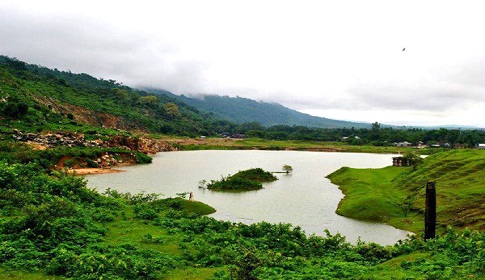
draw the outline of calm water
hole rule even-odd
[[[392,244],[403,238],[409,233],[386,225],[362,222],[340,216],[335,213],[339,202],[343,197],[342,192],[324,176],[344,166],[359,168],[379,168],[392,164],[392,155],[340,153],[272,151],[186,151],[180,152],[160,153],[155,156],[152,164],[121,168],[128,172],[88,176],[89,186],[94,187],[101,191],[110,188],[125,192],[137,193],[143,191],[147,193],[161,193],[168,197],[175,197],[176,193],[193,192],[196,200],[206,203],[216,208],[217,212],[209,216],[222,220],[247,223],[263,221],[275,223],[289,223],[300,226],[308,233],[323,235],[326,228],[333,234],[338,232],[346,237],[348,241],[355,242],[359,237],[363,240],[384,244]],[[292,165],[294,172],[290,174],[276,174],[279,180],[264,185],[262,190],[239,193],[223,193],[198,188],[198,181],[203,180],[210,181],[246,169],[257,167],[270,171],[281,171],[283,164]]]

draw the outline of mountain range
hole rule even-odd
[[[318,117],[303,113],[297,111],[283,106],[277,103],[269,103],[241,97],[236,97],[213,95],[201,95],[195,96],[177,95],[165,90],[146,88],[145,90],[149,92],[168,95],[173,98],[200,110],[211,114],[216,118],[230,121],[238,124],[256,122],[266,127],[277,125],[302,126],[320,128],[370,128],[372,124],[366,123],[351,122]]]
[[[216,135],[223,131],[237,131],[241,124],[253,124],[258,123],[264,127],[279,126],[319,128],[372,128],[370,123],[351,122],[312,116],[283,106],[277,103],[263,102],[241,97],[234,97],[203,94],[195,96],[177,95],[166,90],[149,88],[139,89],[131,88],[112,80],[98,79],[84,73],[78,74],[26,63],[15,59],[0,55],[0,109],[7,118],[16,119],[16,114],[25,111],[25,127],[34,130],[38,127],[47,125],[60,129],[62,124],[74,123],[132,130],[139,130],[170,134],[193,136],[198,135]],[[471,127],[449,126],[449,128],[476,129]],[[382,127],[405,128],[396,126],[382,125]],[[433,129],[431,126],[424,129]]]

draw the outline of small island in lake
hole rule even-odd
[[[207,184],[207,188],[212,190],[223,191],[245,191],[262,189],[262,182],[272,182],[278,179],[271,173],[264,170],[260,168],[253,168],[248,170],[240,171],[233,175],[226,177],[222,177],[222,179],[217,181],[213,180]]]

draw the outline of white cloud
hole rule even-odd
[[[481,16],[480,1],[357,1],[353,0],[333,1],[221,1],[118,1],[4,0],[0,5],[0,53],[30,62],[119,81],[129,85],[159,87],[179,93],[210,93],[236,95],[260,100],[278,102],[290,107],[330,118],[352,120],[388,122],[400,124],[438,124],[455,123],[485,126],[485,122],[476,119],[484,105],[485,39],[481,34],[485,19]]]

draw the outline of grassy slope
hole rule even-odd
[[[418,209],[424,209],[424,197],[425,191],[423,187],[427,181],[436,181],[437,191],[437,200],[438,222],[442,226],[448,225],[460,228],[466,227],[483,230],[485,229],[485,151],[475,150],[455,150],[448,152],[431,156],[426,159],[424,163],[417,171],[402,179],[397,182],[412,194],[416,194],[418,198],[413,206]]]
[[[485,229],[485,152],[476,150],[452,150],[427,157],[415,172],[410,168],[387,167],[382,169],[357,169],[343,168],[328,176],[332,182],[340,186],[346,196],[339,206],[338,213],[345,216],[363,220],[381,221],[403,229],[419,232],[424,228],[423,217],[425,191],[424,187],[427,181],[436,181],[437,187],[437,202],[438,224],[441,230],[449,226],[460,228]]]
[[[406,215],[403,208],[408,192],[402,189],[396,188],[391,181],[405,170],[394,167],[387,167],[383,169],[362,169],[342,168],[329,176],[334,184],[337,184],[346,196],[340,203],[337,212],[338,214],[356,219],[368,221],[388,223],[399,228],[404,228],[415,232],[421,229],[423,226],[418,219],[414,219],[416,215],[414,213]]]

